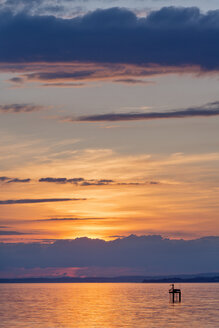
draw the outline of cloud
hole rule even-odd
[[[9,180],[12,179],[4,176],[3,176],[1,177],[0,178],[0,182],[4,182]]]
[[[74,178],[70,179],[64,178],[58,178],[46,177],[48,178],[43,178],[39,179],[39,182],[57,183],[65,184],[68,183],[77,184],[84,181],[84,179],[82,178]]]
[[[44,80],[42,79],[41,81],[40,79],[35,77],[35,75],[31,74],[25,74],[23,75],[11,78],[8,80],[6,81],[12,83],[12,88],[17,87],[25,87],[25,82],[36,82],[40,81],[42,84],[43,87],[81,87],[85,86],[85,83],[64,83],[66,82],[51,83],[50,81],[46,81],[49,83],[42,83]]]
[[[18,84],[23,83],[23,79],[20,77],[14,77],[9,80],[10,82]]]
[[[8,184],[15,183],[27,183],[31,181],[31,179],[29,178],[24,179],[16,178],[11,178],[3,176],[1,177],[0,178],[0,182],[3,182]]]
[[[56,178],[49,177],[45,178],[42,178],[37,181],[42,182],[52,183],[63,184],[72,184],[80,186],[103,186],[112,185],[116,186],[116,185],[120,186],[125,185],[137,185],[156,184],[160,184],[160,182],[156,181],[151,181],[131,182],[121,182],[110,179],[94,179],[74,178],[70,179],[64,178]]]
[[[96,185],[101,186],[105,185],[118,184],[116,183],[112,180],[103,179],[101,180],[91,180],[85,181],[80,185],[85,186],[91,186]]]
[[[10,104],[8,105],[0,105],[0,112],[5,113],[27,113],[40,111],[46,109],[44,108],[46,107],[37,105],[29,104]]]
[[[98,78],[106,79],[106,75],[112,75],[112,78],[115,74],[115,68],[114,70],[114,74],[110,73],[105,70],[105,74],[103,76],[103,68],[93,66],[92,70],[91,68],[84,71],[83,67],[77,67],[75,70],[69,71],[44,72],[41,72],[25,74],[22,78],[16,77],[9,80],[9,81],[17,83],[23,83],[25,80],[30,81],[38,81],[42,82],[45,81],[49,81],[43,86],[70,86],[81,87],[86,85],[83,83],[64,83],[62,82],[58,83],[54,83],[54,81],[79,81],[83,80],[90,81],[94,80]],[[117,83],[130,84],[141,84],[145,85],[154,83],[151,81],[145,81],[141,79],[127,78],[114,79],[113,82]],[[127,74],[131,74],[129,70],[123,73]],[[143,72],[139,72],[140,76],[145,73]],[[121,66],[118,74],[121,74]],[[153,71],[152,75],[156,73]]]
[[[134,85],[136,84],[149,85],[154,83],[151,81],[146,81],[138,79],[134,79],[131,78],[127,79],[121,79],[113,80],[114,83],[120,83]]]
[[[49,87],[65,86],[74,87],[82,87],[87,86],[89,82],[94,82],[98,81],[119,83],[132,84],[142,84],[144,85],[153,84],[153,81],[144,81],[145,78],[150,78],[162,75],[173,74],[194,74],[198,75],[203,74],[198,67],[186,67],[165,66],[135,65],[123,63],[97,63],[73,62],[69,63],[65,62],[59,63],[54,63],[0,63],[0,71],[5,72],[12,71],[15,73],[20,73],[19,76],[9,79],[8,82],[12,83],[16,86],[23,87],[28,83],[40,83],[44,86]]]
[[[67,117],[60,119],[68,122],[90,122],[88,123],[97,122],[102,122],[133,121],[151,120],[158,119],[168,119],[200,117],[204,117],[219,116],[219,101],[210,103],[200,107],[192,107],[184,109],[171,111],[161,112],[148,112],[144,113],[140,112],[118,113],[112,113],[92,115],[88,115],[76,117]]]
[[[102,218],[50,218],[46,219],[42,219],[36,220],[41,222],[44,221],[62,221],[60,222],[65,221],[88,221],[92,220],[90,221],[97,220],[105,220]]]
[[[86,187],[87,186],[103,186],[112,185],[116,186],[116,185],[120,186],[125,185],[138,185],[159,184],[162,182],[156,181],[150,181],[130,182],[123,182],[117,181],[110,179],[85,179],[80,177],[78,178],[64,178],[66,177],[61,178],[47,177],[45,178],[41,178],[37,181],[40,182],[51,183],[60,184],[72,184],[78,186]],[[27,183],[35,180],[28,178],[24,179],[16,178],[11,178],[3,176],[1,177],[0,178],[0,183],[2,182],[7,184],[18,183]]]
[[[192,240],[177,240],[165,239],[158,235],[144,236],[138,236],[132,235],[127,237],[116,239],[108,242],[99,239],[79,238],[71,240],[58,240],[49,244],[35,243],[26,244],[18,243],[8,244],[0,243],[0,251],[1,257],[0,270],[4,270],[10,267],[11,269],[28,268],[45,268],[58,267],[56,268],[81,267],[85,268],[94,267],[99,267],[97,274],[101,274],[102,270],[111,267],[119,268],[124,267],[128,268],[132,271],[137,269],[141,270],[146,274],[173,274],[209,272],[219,272],[218,254],[219,248],[219,237],[208,237]]]
[[[40,203],[57,202],[72,201],[76,201],[87,200],[83,198],[82,199],[72,198],[50,198],[48,199],[26,199],[8,200],[4,200],[0,201],[0,205],[5,205],[22,204],[29,204]]]
[[[23,179],[13,178],[15,179],[8,180],[7,183],[27,183],[31,181],[31,179],[27,178],[28,179]]]
[[[39,182],[57,183],[60,184],[66,184],[70,183],[71,184],[83,186],[100,185],[106,185],[114,183],[114,181],[110,179],[103,179],[97,180],[93,179],[89,180],[85,180],[84,178],[73,178],[69,179],[65,178],[58,178],[46,177],[48,178],[43,178],[39,179]]]
[[[44,87],[51,87],[66,88],[77,88],[84,87],[87,85],[84,83],[48,83],[41,85]]]
[[[140,65],[179,66],[183,67],[190,66],[199,66],[204,70],[219,70],[219,46],[218,42],[219,32],[219,10],[210,11],[204,14],[196,7],[188,8],[165,7],[159,10],[151,12],[147,17],[139,18],[131,11],[119,8],[112,8],[104,10],[97,10],[84,15],[69,19],[52,16],[45,16],[29,15],[23,12],[16,15],[9,11],[0,11],[0,41],[1,45],[0,62],[5,63],[46,62],[74,62],[72,61],[103,63],[126,63]]]
[[[15,14],[21,12],[23,12],[31,14],[38,14],[43,15],[51,13],[54,14],[65,14],[63,13],[68,11],[67,10],[66,6],[63,5],[67,2],[70,2],[67,0],[51,0],[6,0],[0,5],[5,9],[10,9]]]
[[[0,177],[0,182],[6,182],[7,184],[14,183],[27,183],[31,181],[31,179],[29,178],[24,179],[16,178]]]
[[[32,233],[27,233],[15,231],[0,230],[0,236],[8,236],[13,235],[11,236],[16,235],[23,235],[30,234]]]
[[[116,239],[120,238],[124,238],[124,236],[122,235],[113,235],[108,237],[113,238],[118,238]]]
[[[52,80],[71,80],[75,79],[79,80],[90,77],[95,74],[95,71],[93,70],[84,70],[86,71],[81,70],[80,71],[70,72],[63,72],[65,71],[59,72],[60,71],[54,72],[45,72],[33,73],[26,75],[27,79],[32,80],[45,80],[43,81]]]

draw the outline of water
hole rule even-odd
[[[69,328],[73,327],[78,328],[100,328],[126,327],[141,328],[172,327],[176,328],[180,327],[187,328],[193,327],[206,328],[210,327],[214,328],[219,327],[219,284],[187,284],[175,285],[182,288],[182,304],[170,304],[168,292],[169,284],[117,284],[97,283],[89,284],[0,284],[0,327],[15,328]]]

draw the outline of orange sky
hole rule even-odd
[[[17,165],[16,170],[4,170],[4,177],[31,178],[29,183],[13,183],[1,182],[0,200],[68,198],[80,199],[75,201],[51,202],[28,204],[9,204],[0,205],[0,211],[1,226],[5,226],[4,230],[16,231],[25,234],[7,236],[2,234],[1,239],[21,241],[26,240],[62,238],[66,239],[84,236],[109,240],[115,236],[125,236],[132,233],[139,235],[144,234],[159,234],[173,238],[193,238],[205,235],[214,235],[218,224],[217,216],[218,210],[218,198],[219,194],[218,181],[214,179],[218,168],[219,160],[219,153],[199,154],[186,155],[181,153],[172,154],[167,156],[144,154],[127,155],[116,152],[110,149],[90,149],[81,151],[70,150],[65,158],[56,158],[54,153],[50,154],[44,162],[41,154],[40,163],[36,157],[25,164]],[[88,181],[92,181],[91,185],[77,185],[70,183],[59,183],[39,182],[38,179],[47,177],[60,178],[77,178],[82,177]],[[114,181],[104,185],[94,185],[100,179],[110,179]],[[26,146],[26,152],[37,153],[37,147],[33,148],[31,144]]]

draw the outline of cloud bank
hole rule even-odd
[[[19,268],[44,268],[55,267],[59,268],[76,267],[100,267],[99,274],[101,274],[101,268],[114,267],[123,267],[142,270],[146,274],[165,274],[188,273],[213,272],[219,272],[219,266],[218,258],[219,254],[219,237],[209,237],[193,240],[175,240],[165,239],[158,235],[148,236],[139,236],[131,235],[131,236],[107,242],[99,239],[79,238],[72,240],[58,240],[51,244],[43,244],[39,243],[25,244],[20,243],[8,244],[0,243],[0,255],[1,259],[0,266],[0,270]]]
[[[165,7],[159,10],[151,12],[147,17],[139,18],[131,11],[119,8],[112,8],[104,10],[98,10],[71,19],[57,18],[53,16],[43,16],[29,15],[25,12],[16,14],[3,9],[0,14],[0,41],[1,47],[0,62],[4,63],[47,62],[70,62],[74,61],[102,63],[123,63],[139,65],[184,66],[198,65],[204,70],[219,70],[219,10],[210,11],[203,15],[198,8],[187,8]]]

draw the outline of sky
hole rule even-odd
[[[0,246],[6,260],[10,246],[14,253],[21,251],[25,259],[19,265],[20,270],[36,270],[44,266],[42,261],[30,266],[28,255],[34,245],[58,245],[60,254],[64,251],[60,239],[65,243],[81,240],[78,251],[89,248],[87,240],[97,239],[98,247],[119,247],[115,240],[126,241],[127,236],[151,236],[159,239],[159,251],[167,240],[174,251],[173,242],[183,242],[189,247],[191,239],[205,245],[206,237],[214,255],[218,245],[219,151],[219,75],[219,11],[218,0],[143,0],[139,1],[107,0],[88,1],[72,0],[0,0]],[[118,269],[130,273],[168,273],[164,266],[136,267],[131,261]],[[81,274],[80,267],[86,267],[87,273],[91,273],[89,266],[100,268],[103,263],[100,259],[93,264],[85,259],[84,263],[75,261],[67,261],[64,265],[74,274]],[[201,271],[204,265],[212,272],[218,270],[207,259],[191,269],[192,260],[185,265],[185,272]],[[1,269],[7,273],[17,267],[13,258],[5,262]],[[113,259],[106,272],[122,273],[111,268],[119,266]],[[61,267],[61,263],[51,263],[50,268]],[[67,254],[76,251],[69,244]],[[186,256],[185,247],[179,253]],[[204,248],[200,248],[198,257],[202,255]],[[147,237],[144,244],[147,249]]]

